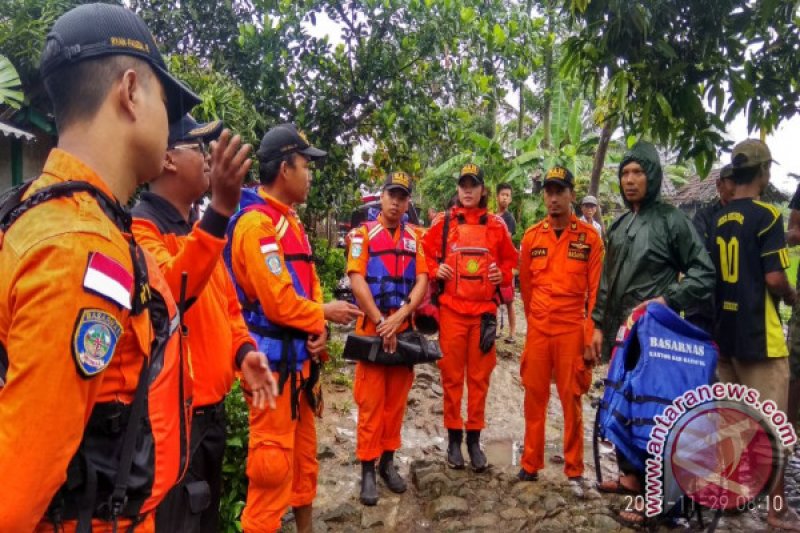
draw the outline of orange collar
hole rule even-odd
[[[573,231],[577,231],[578,227],[577,221],[577,217],[573,212],[570,216],[568,225],[563,229],[566,230]],[[543,225],[543,230],[547,231],[553,229],[552,219],[548,214]]]
[[[115,198],[107,183],[93,170],[75,156],[62,149],[56,148],[51,150],[46,161],[42,172],[52,176],[61,181],[83,181],[87,182],[103,192],[111,198]]]
[[[263,187],[259,186],[257,190],[258,195],[263,199],[268,202],[279,211],[282,215],[291,215],[296,217],[296,213],[294,209],[290,206],[278,200],[278,199],[264,191]]]
[[[454,207],[452,210],[452,215],[455,216],[462,215],[468,224],[473,224],[479,221],[481,216],[487,214],[487,208],[477,208]]]

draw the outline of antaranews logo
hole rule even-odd
[[[700,505],[713,509],[747,509],[770,491],[781,475],[786,458],[785,449],[797,442],[797,436],[785,413],[771,400],[760,401],[759,391],[740,384],[716,383],[689,390],[677,398],[659,415],[655,416],[647,448],[650,457],[646,461],[645,515],[649,517],[656,516],[679,501],[682,495]],[[785,503],[776,501],[766,504],[779,510]]]

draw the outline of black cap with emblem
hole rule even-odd
[[[272,128],[266,133],[262,139],[258,150],[256,154],[259,160],[263,163],[275,160],[292,153],[299,153],[307,157],[311,160],[315,160],[325,157],[328,153],[310,145],[305,135],[292,124],[287,123],[276,126]]]
[[[383,190],[391,190],[395,189],[404,191],[410,196],[412,185],[410,176],[406,173],[401,171],[399,172],[391,172],[386,175],[385,181],[383,186]]]
[[[460,184],[463,178],[470,177],[475,180],[478,185],[484,185],[484,173],[482,169],[477,165],[473,163],[468,163],[463,166],[460,171],[459,176],[459,182]]]
[[[217,139],[222,131],[223,127],[222,121],[217,120],[206,123],[198,123],[192,116],[187,114],[169,125],[169,136],[168,141],[169,147],[181,142],[200,140],[206,143]]]
[[[559,166],[554,166],[547,171],[543,184],[545,187],[550,183],[554,183],[570,189],[574,189],[574,176],[567,168]]]
[[[46,39],[40,65],[40,75],[44,79],[57,70],[79,62],[111,55],[129,55],[145,61],[152,69],[163,85],[167,100],[168,121],[173,122],[189,111],[201,101],[192,91],[176,78],[170,74],[151,33],[142,19],[132,11],[117,5],[94,3],[75,7],[57,19]]]

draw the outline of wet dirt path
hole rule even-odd
[[[509,344],[498,338],[498,363],[493,375],[487,403],[487,428],[482,435],[485,450],[492,466],[486,474],[474,474],[470,470],[456,471],[445,468],[446,432],[442,425],[442,391],[437,367],[430,365],[417,366],[414,386],[409,396],[403,430],[403,444],[397,455],[400,472],[409,481],[409,490],[401,495],[390,493],[379,481],[381,501],[374,507],[363,507],[358,500],[360,468],[354,456],[357,412],[350,388],[342,377],[326,376],[325,393],[326,412],[318,427],[319,487],[315,506],[315,532],[336,531],[346,532],[367,530],[412,532],[443,531],[631,531],[613,519],[620,509],[631,503],[630,498],[602,495],[593,488],[595,473],[591,441],[595,411],[591,401],[601,396],[601,389],[593,388],[583,401],[585,438],[585,483],[581,494],[574,493],[554,456],[560,454],[562,422],[561,407],[553,384],[548,409],[546,436],[546,466],[535,483],[521,483],[516,480],[521,443],[524,435],[523,394],[519,377],[519,357],[523,347],[525,332],[524,318],[519,319],[516,342]],[[766,531],[763,511],[755,510],[724,517],[716,531]],[[794,459],[788,477],[791,491],[790,504],[799,506],[800,459]],[[602,456],[603,477],[612,477],[618,472],[611,452]],[[606,366],[594,370],[596,382],[605,376]],[[347,365],[339,371],[352,380],[353,366]],[[289,514],[283,532],[295,531]],[[518,304],[517,317],[524,316]]]

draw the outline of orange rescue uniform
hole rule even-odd
[[[220,403],[231,389],[236,371],[236,355],[240,350],[255,351],[255,344],[244,322],[235,290],[221,257],[225,239],[216,237],[200,228],[198,222],[188,236],[180,236],[173,233],[162,234],[153,222],[135,217],[132,228],[137,242],[154,256],[166,278],[174,296],[180,295],[181,273],[187,272],[186,300],[189,304],[184,320],[187,330],[194,382],[194,408]]]
[[[496,289],[491,289],[492,296],[466,300],[449,292],[446,285],[457,283],[453,280],[445,282],[445,292],[439,296],[440,306],[440,329],[439,340],[443,358],[438,362],[444,391],[444,424],[447,429],[460,430],[482,430],[485,426],[485,405],[491,374],[496,364],[496,350],[494,345],[485,355],[480,348],[480,333],[481,313],[495,314],[497,309]],[[502,275],[501,286],[512,283],[512,270],[517,265],[518,255],[506,226],[500,217],[487,213],[486,208],[470,208],[456,207],[451,210],[451,216],[447,242],[448,258],[458,246],[460,237],[459,218],[469,225],[479,225],[484,221],[486,229],[485,246],[488,250],[488,258],[483,265],[474,266],[468,262],[465,267],[471,278],[480,278],[480,283],[487,284],[488,265],[495,262]],[[432,284],[438,269],[441,256],[444,215],[439,214],[422,240]],[[466,424],[462,419],[461,407],[465,376],[468,396]]]
[[[51,500],[67,478],[67,468],[83,438],[85,427],[96,403],[113,402],[131,403],[135,392],[143,360],[149,353],[152,329],[147,311],[135,317],[119,305],[84,288],[84,278],[91,253],[98,252],[113,260],[132,276],[133,268],[128,242],[90,194],[78,193],[73,196],[55,199],[43,203],[25,215],[3,235],[0,251],[0,343],[7,353],[10,363],[5,387],[0,390],[0,470],[4,477],[0,487],[0,531],[53,531],[54,525],[42,519]],[[113,317],[123,327],[113,355],[105,370],[90,378],[85,378],[77,371],[74,350],[77,320],[85,309],[97,310]],[[44,187],[68,181],[86,181],[113,199],[110,189],[96,173],[71,154],[55,148],[48,157],[42,174],[26,193],[26,197]],[[136,531],[154,531],[153,518],[149,514]],[[95,531],[111,531],[110,523],[94,520]],[[151,285],[164,281],[156,269],[149,269]],[[75,521],[62,522],[63,531],[75,531]],[[119,530],[128,529],[129,520],[119,520]],[[163,494],[169,487],[161,486],[156,489]]]
[[[413,368],[404,366],[390,366],[358,361],[356,365],[354,387],[354,398],[359,408],[358,416],[356,456],[361,461],[369,461],[379,458],[384,451],[396,451],[401,446],[401,431],[408,394],[413,383]],[[354,257],[350,248],[346,270],[347,274],[356,273],[366,277],[369,257],[369,236],[366,226],[362,226],[353,231],[353,236],[361,236],[363,240],[361,251],[358,257]],[[415,229],[407,226],[415,236],[416,260],[416,276],[428,273],[424,252]],[[355,335],[377,336],[376,325],[365,316],[357,322]],[[396,244],[402,234],[399,229],[391,236]],[[408,329],[408,324],[403,324],[398,332]],[[382,224],[383,216],[379,215],[377,221]]]
[[[521,248],[520,277],[521,294],[527,321],[527,335],[520,371],[525,393],[525,410],[526,428],[524,449],[521,465],[529,473],[537,472],[544,467],[545,416],[550,394],[550,377],[554,375],[564,415],[564,472],[569,477],[581,476],[583,471],[583,435],[581,397],[589,388],[592,369],[584,364],[583,351],[591,344],[594,325],[590,317],[595,301],[602,266],[603,242],[592,226],[581,221],[573,214],[560,237],[556,235],[549,217],[529,228],[524,235]]]
[[[247,501],[242,517],[244,532],[277,531],[281,525],[281,518],[288,506],[300,507],[312,504],[316,494],[318,467],[316,456],[316,439],[315,416],[304,394],[300,394],[297,419],[291,417],[291,388],[287,386],[278,398],[275,410],[250,410],[250,437],[247,470],[249,481]],[[296,293],[289,271],[286,266],[282,249],[278,251],[281,269],[275,275],[266,264],[260,241],[267,239],[275,240],[280,248],[280,237],[270,217],[256,209],[242,215],[234,229],[231,244],[233,274],[250,301],[258,300],[271,323],[304,331],[311,335],[323,335],[325,328],[322,293],[318,277],[314,267],[312,299],[303,298]],[[288,222],[288,231],[292,231],[301,239],[306,239],[302,224],[292,208],[259,189],[258,193],[267,202],[280,211]],[[310,365],[307,360],[302,369],[303,380],[309,377]],[[280,377],[275,373],[276,383]]]

